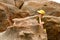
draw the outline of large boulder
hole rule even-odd
[[[45,16],[43,19],[45,23],[44,24],[44,28],[46,28],[48,40],[60,40],[59,36],[60,38],[60,17],[50,16]]]
[[[13,22],[12,19],[15,18],[22,18],[30,15],[28,14],[30,13],[24,12],[16,7],[12,5],[0,2],[0,20],[1,24],[0,22],[1,26],[0,24],[0,30],[3,31],[4,30],[10,25],[7,19],[8,19]],[[5,21],[4,22],[4,20],[5,20]]]
[[[24,37],[22,38],[24,40],[25,39],[24,33],[26,33],[29,34],[32,33],[34,35],[36,33],[36,34],[40,34],[41,33],[41,30],[40,33],[39,33],[39,31],[37,30],[38,29],[38,26],[36,26],[36,25],[38,25],[38,23],[36,19],[28,19],[27,20],[22,18],[22,20],[21,19],[16,19],[14,20],[15,22],[14,25],[12,27],[9,27],[10,29],[7,30],[7,31],[4,32],[4,33],[2,33],[2,37],[0,36],[1,40],[4,40],[4,37],[6,40],[14,40],[15,39],[17,40],[18,39],[18,40],[21,40],[19,39],[20,37]],[[48,40],[60,40],[59,36],[60,37],[60,17],[55,17],[55,16],[44,16],[42,20],[44,21],[45,23],[44,23],[44,28],[46,28],[46,31],[47,31],[47,37],[48,37]],[[35,38],[35,36],[32,36],[33,38]],[[20,36],[17,36],[17,34]],[[34,39],[34,40],[37,40],[37,39]],[[10,35],[10,34],[12,34]],[[3,37],[3,36],[5,36]],[[36,37],[37,38],[37,36]],[[32,39],[30,38],[32,40]],[[25,21],[24,20],[25,20]],[[35,25],[35,26],[34,25]],[[36,27],[37,27],[37,28]],[[40,29],[39,29],[40,30]],[[28,30],[28,31],[27,31]],[[13,35],[13,36],[12,36]],[[46,36],[46,35],[45,35]],[[30,36],[31,37],[31,36]],[[18,37],[18,38],[17,37]],[[17,38],[17,39],[16,39]],[[26,38],[27,39],[27,38]],[[40,39],[41,39],[41,38]]]
[[[17,19],[13,19],[14,20],[14,24],[10,27],[4,32],[0,36],[0,40],[47,40],[47,35],[46,35],[46,32],[43,32],[43,35],[42,35],[40,30],[42,29],[40,27],[38,21],[35,18],[31,18],[31,19],[29,18],[28,19],[22,18],[22,19],[17,18]],[[44,37],[42,38],[41,35]],[[14,35],[12,36],[12,35]],[[24,19],[24,20],[23,19]],[[43,31],[43,30],[42,31]]]

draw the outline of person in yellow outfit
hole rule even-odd
[[[38,10],[37,12],[39,15],[39,22],[41,34],[40,32],[41,35],[40,35],[43,40],[45,37],[43,31],[44,33],[45,29],[43,27],[44,22],[41,21],[42,17],[44,16],[45,12],[44,10]]]
[[[45,23],[41,21],[42,17],[44,16],[45,12],[44,10],[38,10],[37,12],[39,15],[39,20],[40,26],[41,26]]]

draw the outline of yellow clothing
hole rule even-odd
[[[41,14],[45,14],[45,11],[43,10],[38,10],[37,12]]]

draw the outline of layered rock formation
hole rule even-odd
[[[47,36],[46,31],[45,33],[43,29],[41,32],[41,29],[37,20],[38,19],[32,18],[33,19],[29,18],[25,19],[26,18],[20,19],[16,18],[18,19],[14,19],[14,24],[10,27],[3,33],[2,34],[1,36],[0,34],[0,40],[47,40]],[[43,34],[42,32],[43,30]],[[41,33],[42,33],[42,34],[41,35]],[[12,35],[13,35],[13,36],[12,37]],[[41,38],[41,36],[42,36],[42,37]]]
[[[3,40],[41,40],[41,39],[41,37],[39,35],[42,35],[40,34],[41,32],[42,31],[38,31],[38,27],[39,29],[38,25],[39,27],[37,20],[35,19],[30,19],[23,21],[22,20],[20,24],[20,21],[21,19],[20,18],[24,19],[23,18],[32,16],[37,15],[37,12],[36,11],[40,9],[42,9],[46,11],[46,16],[45,16],[42,18],[45,23],[44,24],[44,28],[45,28],[47,32],[47,34],[48,40],[55,40],[60,40],[59,36],[60,38],[60,27],[59,29],[60,25],[60,6],[59,8],[60,4],[56,3],[57,2],[47,1],[43,1],[37,0],[39,1],[35,0],[9,0],[11,1],[7,0],[0,0],[0,32],[4,31],[6,32],[4,32],[0,35],[0,39]],[[17,22],[15,19],[15,21],[11,20],[16,18],[18,18]],[[47,37],[43,38],[42,37],[43,40],[47,40],[47,39],[44,39]],[[45,35],[46,33],[45,31],[45,34],[43,36],[47,36]],[[11,26],[10,23],[10,22],[12,22]],[[15,24],[13,23],[18,22]],[[48,16],[49,15],[51,16]]]

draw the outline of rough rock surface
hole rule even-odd
[[[8,19],[7,21],[8,17],[7,19],[8,10],[6,6],[1,4],[0,2],[0,31],[2,31],[6,30],[6,28],[9,24]]]
[[[1,12],[0,17],[0,22],[1,28],[0,26],[0,31],[2,31],[6,30],[6,28],[10,25],[8,21],[6,20],[10,18],[12,20],[14,18],[22,18],[30,15],[28,14],[30,13],[24,12],[16,7],[12,5],[0,2],[0,14]],[[4,28],[3,29],[3,27],[4,27]]]
[[[60,17],[50,16],[45,16],[43,19],[45,23],[44,25],[44,29],[45,27],[47,31],[48,40],[60,40],[59,36],[60,38]]]
[[[38,40],[38,39],[41,39],[41,37],[40,38],[37,35],[35,35],[33,33],[35,33],[34,31],[36,31],[37,34],[37,30],[33,30],[32,37],[31,34],[28,33],[32,30],[31,28],[32,26],[30,27],[30,24],[29,24],[30,23],[30,20],[27,25],[25,24],[23,25],[23,23],[21,24],[23,28],[24,27],[24,29],[25,29],[25,27],[28,27],[29,25],[30,29],[24,30],[20,28],[20,25],[19,22],[17,22],[18,23],[17,25],[15,24],[15,26],[14,27],[18,27],[17,29],[15,28],[8,29],[6,30],[6,29],[10,24],[9,23],[8,20],[7,20],[9,16],[7,15],[7,12],[10,12],[8,14],[10,14],[10,16],[12,20],[13,18],[23,18],[29,16],[37,15],[36,10],[42,9],[46,11],[46,14],[50,15],[50,16],[47,16],[43,18],[43,20],[46,23],[44,24],[44,28],[46,28],[47,29],[47,36],[48,36],[48,40],[60,40],[60,4],[57,3],[55,2],[50,1],[49,3],[48,1],[45,1],[41,3],[40,0],[37,1],[37,0],[16,0],[14,1],[14,0],[8,1],[8,0],[0,0],[0,29],[1,31],[7,30],[1,34],[0,38],[1,40],[17,40],[17,39],[19,40],[22,39],[22,40],[28,40],[29,39],[29,40]],[[23,33],[23,31],[26,32],[30,35],[26,36],[26,34]],[[34,24],[36,22],[36,20],[35,21],[33,19],[34,23],[32,23],[32,21],[31,21],[32,24]],[[23,35],[22,38],[21,38],[20,34]],[[7,9],[9,10],[7,11]],[[21,30],[23,30],[22,32]],[[27,39],[27,37],[29,38]],[[7,8],[7,9],[4,9]],[[36,25],[34,26],[35,27]],[[4,18],[2,19],[2,18]],[[29,30],[27,31],[27,30]],[[28,32],[28,31],[30,31]],[[14,35],[12,36],[12,35]],[[17,35],[19,35],[17,36]],[[3,36],[1,37],[1,36]],[[7,38],[7,37],[9,37]],[[39,2],[38,2],[39,1]],[[2,4],[2,5],[1,5]],[[51,16],[52,15],[52,16]],[[26,23],[26,22],[25,22]],[[27,26],[28,25],[28,26]],[[19,28],[19,29],[18,28]],[[20,30],[21,29],[21,30]],[[32,38],[33,38],[33,39]],[[35,38],[35,39],[34,39]]]
[[[27,1],[29,2],[25,2],[22,8],[21,7],[22,10],[30,13],[30,15],[32,15],[36,14],[36,10],[42,9],[46,11],[46,14],[59,17],[60,15],[60,10],[59,12],[60,8],[60,6],[59,8],[60,4],[56,3],[57,2],[47,1],[41,4],[40,2],[34,1]],[[57,15],[57,13],[58,13],[58,14]]]
[[[0,2],[1,2],[13,5],[19,8],[24,2],[24,0],[9,0],[11,1],[7,0],[0,0]]]
[[[38,21],[35,19],[26,19],[28,20],[15,19],[14,22],[13,26],[5,31],[1,36],[0,34],[0,40],[47,40],[47,36],[46,32],[43,32],[43,35],[41,33],[41,29],[39,25],[38,26]],[[42,39],[41,34],[43,37]],[[20,22],[20,20],[21,20],[21,21]],[[43,31],[43,30],[42,29],[42,31]],[[13,35],[13,36],[12,37],[12,35]]]

